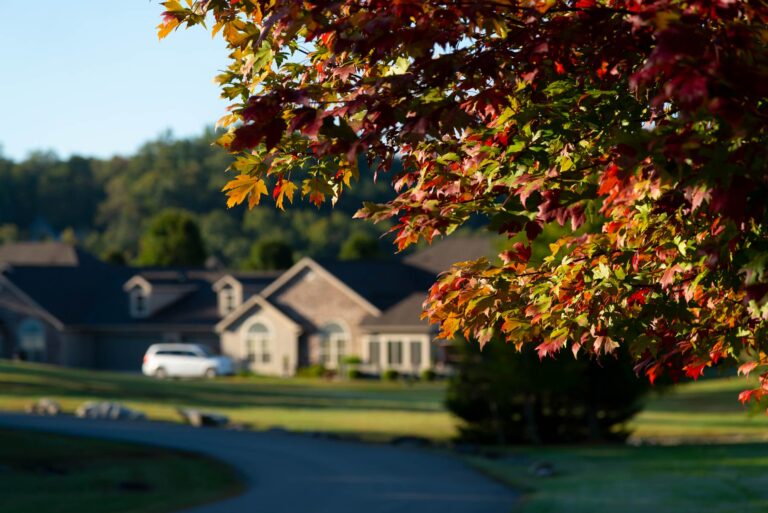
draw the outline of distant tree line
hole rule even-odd
[[[325,207],[318,209],[306,203],[282,213],[266,200],[264,207],[249,211],[241,207],[227,209],[221,189],[231,174],[223,172],[230,165],[230,156],[210,143],[216,137],[211,129],[200,136],[188,139],[176,139],[167,135],[145,144],[133,156],[98,159],[74,156],[64,160],[49,152],[36,152],[19,163],[0,156],[0,241],[57,239],[76,243],[111,262],[150,265],[185,265],[201,263],[211,256],[223,266],[231,268],[281,268],[304,255],[329,258],[376,258],[392,254],[389,241],[378,239],[388,226],[353,220],[351,215],[366,201],[387,199],[390,194],[386,180],[376,183],[361,169],[361,184],[341,199],[334,208]],[[168,252],[167,244],[181,248],[174,252]]]

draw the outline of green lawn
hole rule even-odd
[[[160,513],[219,499],[237,493],[242,487],[232,470],[226,465],[201,457],[179,452],[126,444],[30,432],[0,430],[0,511],[12,513]]]
[[[644,440],[653,440],[665,443],[768,441],[768,416],[763,408],[748,407],[738,403],[738,395],[740,391],[757,386],[757,379],[753,377],[748,380],[743,377],[722,377],[681,384],[662,394],[651,397],[644,411],[637,416],[632,423],[634,430],[634,438]]]
[[[88,371],[25,363],[21,364],[0,360],[0,410],[21,411],[27,403],[41,397],[50,397],[60,402],[65,412],[74,412],[78,405],[88,400],[116,400],[146,413],[150,419],[180,421],[176,407],[194,407],[229,415],[234,422],[251,424],[256,430],[279,426],[291,430],[316,430],[358,435],[368,439],[379,440],[405,435],[422,436],[445,441],[456,433],[455,420],[443,408],[444,383],[418,383],[411,385],[375,381],[331,382],[318,379],[240,378],[226,378],[214,380],[181,380],[163,381],[136,375]]]
[[[510,450],[505,458],[492,460],[475,458],[470,461],[478,468],[526,493],[516,513],[606,513],[610,512],[633,513],[765,513],[768,509],[768,445],[720,445],[702,446],[684,445],[677,446],[552,448]],[[556,473],[553,477],[534,477],[528,469],[537,462],[545,462],[552,465]]]
[[[533,448],[509,449],[498,459],[471,458],[470,462],[479,469],[526,492],[518,513],[593,513],[598,512],[653,513],[763,513],[768,511],[768,444],[734,444],[712,445],[718,442],[768,441],[768,417],[763,410],[751,411],[737,401],[739,391],[756,385],[755,379],[721,377],[683,384],[650,398],[646,408],[632,423],[635,432],[631,440],[642,443],[657,442],[666,445],[654,446],[612,446]],[[537,463],[550,463],[556,471],[555,476],[547,478],[535,477],[529,469]],[[696,442],[705,442],[711,445],[691,445]]]
[[[318,379],[234,378],[213,380],[161,381],[136,375],[88,371],[25,363],[21,364],[0,360],[0,410],[21,411],[26,404],[40,397],[51,397],[59,401],[66,412],[73,412],[79,404],[92,399],[117,400],[147,413],[151,419],[180,421],[176,407],[195,407],[227,414],[234,422],[247,423],[258,429],[281,427],[291,430],[316,430],[358,435],[376,440],[405,435],[421,436],[444,441],[455,435],[457,422],[443,407],[444,383],[418,383],[411,385],[373,381],[331,382]],[[755,380],[733,377],[724,377],[683,384],[649,398],[646,408],[632,423],[635,439],[674,443],[683,442],[768,441],[768,416],[761,411],[751,412],[737,401],[738,392],[755,384]]]
[[[456,433],[456,421],[443,408],[444,383],[419,383],[411,385],[373,381],[334,382],[312,379],[237,378],[208,381],[159,381],[134,375],[87,371],[0,361],[0,410],[21,410],[28,402],[41,397],[55,398],[69,413],[85,400],[102,399],[117,400],[147,413],[151,419],[180,421],[175,408],[191,406],[227,414],[236,422],[250,423],[256,430],[277,426],[293,430],[318,430],[357,435],[376,441],[402,435],[415,435],[446,441]],[[471,462],[479,468],[527,492],[520,513],[640,512],[715,513],[737,511],[744,513],[768,511],[768,445],[718,445],[631,446],[530,449],[508,449],[505,457],[497,459],[474,458]],[[751,413],[737,401],[738,392],[755,384],[754,380],[724,377],[683,384],[649,398],[646,409],[633,422],[635,441],[673,444],[698,442],[749,441],[768,440],[768,417],[762,412]],[[558,473],[552,478],[536,478],[529,473],[528,468],[536,462],[550,462]]]

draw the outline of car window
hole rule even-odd
[[[198,348],[201,352],[203,356],[208,357],[214,356],[214,353],[208,347],[204,346],[198,346]]]

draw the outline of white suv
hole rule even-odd
[[[196,344],[166,343],[150,345],[144,357],[142,368],[143,374],[159,378],[174,377],[204,377],[211,378],[222,375],[234,375],[234,365],[229,357],[214,355],[209,349],[204,346]]]

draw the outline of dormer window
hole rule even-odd
[[[134,307],[135,313],[140,316],[143,316],[146,312],[146,298],[142,290],[138,290],[134,297],[135,302]]]
[[[231,312],[236,308],[235,292],[232,286],[228,286],[221,290],[222,311],[225,315]]]
[[[138,318],[142,318],[147,317],[149,313],[148,296],[147,292],[141,286],[135,286],[130,292],[130,304],[131,316]]]
[[[237,309],[243,302],[243,287],[241,283],[231,275],[226,275],[213,284],[213,290],[217,293],[218,299],[218,309],[221,317],[225,317]]]

